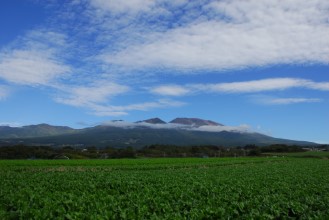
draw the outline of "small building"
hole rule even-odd
[[[69,160],[70,158],[64,155],[59,155],[54,158],[55,159],[60,159],[65,160]]]

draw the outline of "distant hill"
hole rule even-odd
[[[37,137],[41,137],[58,135],[71,133],[75,132],[75,129],[65,126],[54,126],[46,124],[39,124],[37,125],[32,125],[20,127],[18,127],[0,126],[0,138],[22,138]]]
[[[131,146],[137,148],[155,144],[183,146],[200,145],[233,146],[243,146],[249,144],[253,144],[261,146],[278,144],[312,146],[317,144],[310,142],[289,140],[276,138],[271,137],[263,134],[247,131],[237,127],[229,127],[213,121],[191,118],[178,118],[173,120],[169,123],[166,123],[159,118],[156,118],[132,123],[121,121],[113,121],[98,126],[81,129],[74,129],[67,127],[46,125],[46,124],[26,126],[20,128],[0,127],[0,145],[26,144],[27,145],[46,145],[57,146],[68,145],[105,147],[109,146],[114,147],[124,147]]]

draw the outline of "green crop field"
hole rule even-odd
[[[329,160],[314,158],[279,158],[213,158],[151,159],[95,160],[26,160],[0,161],[0,219],[329,219]]]

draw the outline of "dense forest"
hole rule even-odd
[[[118,148],[108,147],[99,149],[92,146],[85,148],[77,148],[70,146],[66,146],[59,148],[54,148],[46,146],[31,146],[18,145],[14,146],[0,147],[0,159],[100,159],[123,158],[159,157],[231,157],[254,156],[260,156],[267,153],[280,152],[299,152],[306,151],[306,149],[300,146],[276,145],[272,145],[264,147],[260,147],[255,145],[247,145],[243,147],[237,147],[207,146],[188,146],[156,145],[147,146],[140,149],[136,149],[132,147],[122,148]],[[328,150],[328,146],[323,146],[322,149]]]

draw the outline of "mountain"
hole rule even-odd
[[[0,127],[0,146],[17,144],[34,145],[62,146],[65,145],[106,147],[108,146],[120,148],[130,146],[137,148],[155,144],[183,146],[209,145],[224,146],[243,146],[249,144],[253,144],[261,146],[275,144],[279,144],[312,146],[317,144],[309,142],[280,139],[257,133],[244,130],[238,127],[229,127],[212,121],[193,118],[178,118],[173,120],[168,124],[158,118],[144,120],[140,122],[132,123],[121,121],[114,121],[98,126],[81,129],[74,129],[67,127],[46,125],[46,124],[26,126],[20,128]]]
[[[145,123],[156,124],[165,124],[167,123],[159,118],[152,118],[150,119],[145,120],[136,122],[138,123],[145,122]]]
[[[74,132],[76,130],[69,127],[63,126],[54,126],[46,124],[39,124],[37,125],[32,125],[20,127],[18,127],[0,126],[0,138],[23,138],[36,137],[40,137],[58,135],[70,133]]]
[[[195,126],[193,127],[208,126],[223,126],[223,125],[216,122],[214,122],[209,120],[205,120],[197,118],[177,118],[169,122],[170,123],[186,125]]]

